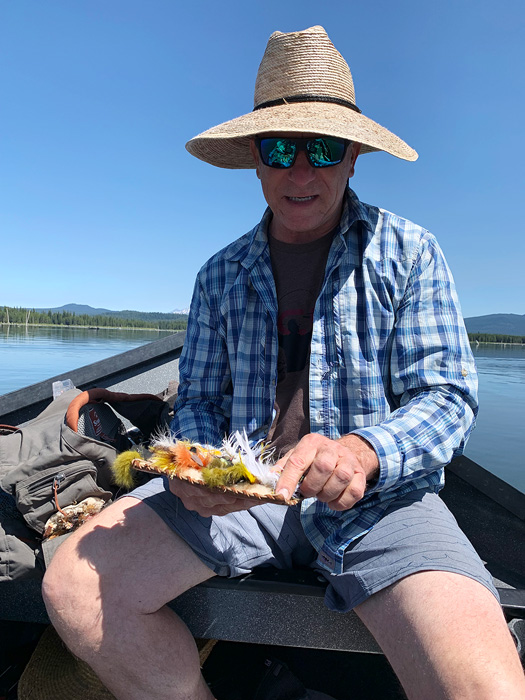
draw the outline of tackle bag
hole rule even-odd
[[[35,560],[41,553],[46,563],[64,536],[56,537],[48,547],[42,537],[49,519],[64,508],[91,498],[109,502],[120,494],[112,481],[111,466],[117,454],[133,446],[134,442],[146,442],[153,433],[166,427],[168,420],[168,404],[157,396],[146,394],[132,395],[112,392],[105,389],[92,389],[84,392],[74,389],[64,393],[49,405],[39,416],[20,427],[11,431],[4,429],[0,434],[0,582],[38,575],[35,571]],[[137,433],[133,442],[129,435]]]

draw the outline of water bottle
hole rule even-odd
[[[53,395],[53,400],[57,399],[60,395],[72,389],[76,388],[73,383],[71,379],[68,379],[56,381],[52,383]]]

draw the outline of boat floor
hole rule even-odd
[[[406,697],[385,657],[379,654],[356,653],[218,641],[204,665],[203,673],[218,700],[250,700],[258,683],[266,669],[265,660],[274,659],[284,662],[303,684],[307,688],[326,693],[336,700],[377,700],[402,700]],[[0,700],[17,700],[17,683],[46,625],[0,621]]]
[[[218,700],[248,700],[253,697],[255,687],[265,670],[264,660],[274,658],[287,664],[290,670],[298,677],[305,687],[325,693],[337,700],[379,700],[399,700],[407,698],[385,656],[378,654],[356,653],[286,647],[218,642],[204,666],[204,675],[214,691]]]

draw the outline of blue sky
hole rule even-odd
[[[525,314],[524,231],[521,213],[525,180],[524,114],[525,12],[523,1],[443,0],[437,4],[415,0],[355,2],[351,1],[178,2],[169,0],[0,0],[0,234],[1,246],[0,303],[13,306],[59,306],[72,302],[113,309],[167,311],[188,306],[196,273],[208,257],[257,223],[265,205],[254,171],[224,171],[192,158],[183,144],[199,131],[252,110],[254,78],[268,38],[273,30],[292,31],[321,23],[350,65],[356,88],[356,101],[365,114],[398,134],[420,153],[419,161],[410,164],[385,154],[367,154],[358,160],[352,185],[362,200],[387,208],[428,228],[436,235],[453,270],[465,317],[497,312]]]

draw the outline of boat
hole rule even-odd
[[[309,570],[280,571],[261,569],[249,575],[234,579],[212,578],[169,604],[185,621],[196,638],[219,640],[204,667],[205,677],[211,681],[232,675],[231,687],[225,696],[231,700],[247,698],[234,690],[249,680],[269,657],[284,661],[307,687],[322,691],[340,700],[350,697],[356,700],[405,697],[391,669],[377,644],[354,612],[342,614],[329,611],[323,604],[325,582]],[[490,571],[501,598],[501,605],[523,660],[525,653],[525,495],[467,457],[461,455],[446,468],[446,485],[441,494]],[[0,397],[0,424],[19,425],[37,416],[52,400],[52,383],[68,379],[81,390],[99,387],[130,393],[162,393],[178,376],[178,365],[185,334],[181,331],[148,344]],[[3,697],[16,699],[16,682],[42,631],[49,623],[42,599],[39,580],[0,583],[0,683],[8,677],[11,687]]]

